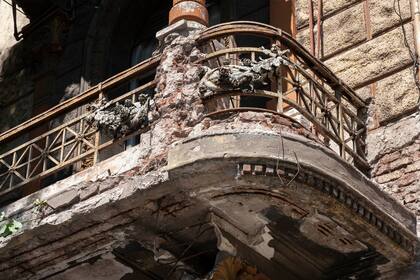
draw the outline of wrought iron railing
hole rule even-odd
[[[109,109],[120,103],[129,100],[133,103],[137,101],[140,94],[153,90],[155,86],[155,81],[148,82],[132,90],[133,82],[138,83],[139,76],[151,70],[154,79],[154,72],[160,60],[159,56],[149,59],[91,88],[80,95],[68,100],[0,135],[0,148],[9,150],[0,155],[0,197],[4,195],[18,189],[24,185],[47,177],[59,171],[71,167],[75,171],[91,166],[97,162],[99,153],[114,145],[139,134],[139,130],[127,135],[123,135],[117,139],[103,135],[92,122],[88,121],[88,117],[91,113],[87,108],[91,102],[103,99],[108,101],[105,107]],[[15,144],[20,142],[33,136],[37,136],[21,144]]]
[[[244,75],[240,71],[254,73],[252,67],[259,67],[258,63],[274,57],[269,48],[276,48],[281,64],[276,73],[270,77],[269,85],[263,85],[259,88],[240,90],[231,87],[227,89],[220,88],[204,98],[208,104],[207,108],[210,116],[244,110],[269,111],[288,116],[298,116],[310,124],[310,129],[328,146],[343,158],[364,171],[370,167],[365,158],[365,140],[366,128],[364,118],[366,110],[366,103],[328,68],[311,54],[287,33],[268,25],[252,22],[234,22],[215,26],[204,31],[198,40],[201,47],[208,55],[200,62],[212,69],[224,68],[237,73],[232,75]],[[264,97],[275,101],[276,105],[272,105],[265,108],[243,108],[241,98],[253,98]],[[255,47],[249,45],[266,45],[266,49]],[[225,101],[230,96],[230,102]],[[225,102],[220,102],[223,98]]]

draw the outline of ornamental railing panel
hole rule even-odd
[[[208,29],[200,35],[199,42],[203,51],[208,54],[200,62],[207,68],[200,86],[202,97],[206,102],[209,116],[245,110],[268,111],[297,119],[305,126],[318,136],[325,145],[335,151],[344,159],[364,171],[370,169],[365,157],[365,144],[366,127],[364,117],[366,113],[366,104],[356,93],[341,80],[326,66],[312,55],[294,39],[288,34],[271,26],[253,22],[234,22],[219,25]],[[266,106],[261,106],[261,101],[265,98]]]
[[[147,112],[148,102],[153,95],[155,86],[154,73],[160,60],[159,56],[145,61],[109,79],[79,95],[64,102],[8,131],[0,134],[1,151],[0,160],[0,197],[12,192],[27,184],[55,175],[55,180],[67,176],[66,173],[74,173],[94,165],[98,160],[100,154],[110,148],[136,136],[146,129],[146,121],[144,117]],[[144,81],[144,75],[147,71],[153,79],[149,82]],[[115,153],[115,149],[107,154]]]

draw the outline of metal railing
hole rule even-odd
[[[140,94],[154,89],[155,81],[148,82],[130,91],[129,83],[137,80],[140,75],[148,71],[154,72],[160,60],[160,56],[155,56],[89,89],[80,95],[65,101],[45,112],[27,121],[12,129],[0,134],[0,147],[9,151],[0,155],[0,197],[27,184],[45,178],[66,168],[81,169],[91,166],[97,162],[99,153],[114,145],[139,134],[140,130],[117,138],[106,137],[86,118],[92,113],[85,109],[90,103],[104,98],[108,101],[107,108],[111,108],[117,104],[129,100],[136,103]],[[15,144],[14,140],[28,139],[34,136],[34,138],[21,144]]]
[[[249,47],[259,42],[269,48],[275,46],[285,54],[281,57],[283,63],[275,76],[271,78],[270,85],[248,91],[231,89],[225,90],[218,90],[215,94],[206,97],[207,103],[212,105],[207,107],[212,116],[227,112],[243,111],[241,104],[241,98],[254,98],[263,97],[276,101],[276,106],[264,109],[289,117],[297,114],[311,125],[310,129],[329,147],[345,159],[363,171],[369,170],[369,165],[365,158],[365,142],[366,126],[363,117],[366,111],[366,104],[359,96],[320,61],[313,56],[290,35],[278,29],[268,25],[252,22],[233,22],[214,26],[202,32],[198,41],[202,48],[207,54],[201,63],[213,69],[228,67],[232,65],[243,66],[246,59],[250,64],[267,59],[267,49]],[[214,107],[218,100],[225,99],[231,97],[228,108],[222,106]],[[258,111],[265,110],[261,108],[253,108]],[[245,110],[254,110],[251,107]]]

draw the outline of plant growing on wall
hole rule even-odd
[[[20,229],[22,228],[22,223],[14,219],[9,219],[5,217],[5,213],[3,212],[1,212],[0,217],[0,237],[2,237],[4,238],[9,236],[15,233]]]

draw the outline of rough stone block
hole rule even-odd
[[[323,0],[322,5],[323,3],[323,16],[327,16],[340,10],[346,10],[344,9],[361,0]],[[303,26],[308,25],[309,19],[309,0],[296,0],[296,20],[298,28]],[[312,0],[313,5],[314,21],[316,21],[318,13],[318,0]]]
[[[393,170],[406,166],[412,162],[411,158],[409,157],[405,157],[403,158],[399,158],[398,160],[394,161],[393,162],[389,164],[389,169],[392,170]]]
[[[308,24],[309,20],[309,8],[308,1],[306,0],[297,0],[296,3],[296,23],[298,28]],[[312,0],[312,1],[314,8],[315,10],[317,6],[315,0]],[[315,16],[317,13],[314,12]]]
[[[93,196],[98,193],[99,189],[97,185],[92,184],[88,184],[87,186],[80,191],[80,200],[85,200]]]
[[[405,171],[407,172],[411,172],[420,171],[420,160],[415,161],[413,164],[412,164],[408,166],[407,167]]]
[[[386,121],[410,111],[417,106],[418,98],[418,92],[415,85],[412,69],[410,68],[377,82],[377,92],[375,98],[375,106],[378,119],[381,122]]]
[[[371,86],[369,85],[367,86],[366,86],[356,90],[357,95],[365,101],[367,101],[372,98],[371,93]]]
[[[401,170],[397,170],[397,171],[390,173],[385,174],[377,177],[375,179],[377,182],[381,184],[393,181],[401,177],[403,173]]]
[[[298,31],[296,38],[299,43],[308,50],[310,50],[310,33],[308,28],[301,30]],[[314,32],[314,36],[316,39],[317,34],[317,30],[315,27]]]
[[[415,201],[418,201],[418,196],[415,194],[409,194],[405,196],[404,201],[405,204],[417,202]]]
[[[361,3],[325,20],[323,24],[323,48],[324,56],[327,56],[331,54],[366,40],[366,35],[363,11],[363,4]]]
[[[389,28],[400,24],[400,18],[396,13],[394,9],[394,1],[374,0],[370,0],[369,3],[370,17],[372,32],[373,35],[380,33]],[[399,0],[401,9],[401,13],[403,20],[405,20],[411,17],[410,4],[410,0]],[[396,8],[398,12],[398,7],[396,4]]]
[[[409,185],[415,181],[419,179],[420,175],[420,174],[412,173],[408,173],[404,175],[399,179],[397,180],[396,184],[400,186],[405,186]]]
[[[375,130],[370,132],[367,136],[368,160],[372,162],[387,154],[398,151],[399,150],[414,143],[415,140],[419,138],[420,134],[420,114],[414,114],[406,118],[405,118],[394,124],[390,124],[384,127],[381,127]]]
[[[324,15],[328,15],[342,9],[344,9],[357,2],[360,2],[360,0],[323,0],[323,13]]]
[[[351,86],[355,87],[369,80],[372,80],[385,74],[407,65],[411,63],[411,59],[407,48],[404,44],[404,41],[401,29],[395,29],[368,42],[350,50],[332,58],[325,62],[332,70],[336,74]],[[407,36],[410,46],[414,46],[412,29],[410,23],[406,24]]]
[[[381,158],[380,163],[389,163],[394,161],[398,159],[401,155],[399,151],[395,152],[394,152],[386,155]]]
[[[68,191],[60,194],[52,198],[47,201],[50,206],[55,209],[59,209],[70,205],[78,201],[79,199],[79,195],[77,191],[78,190],[70,190]]]

